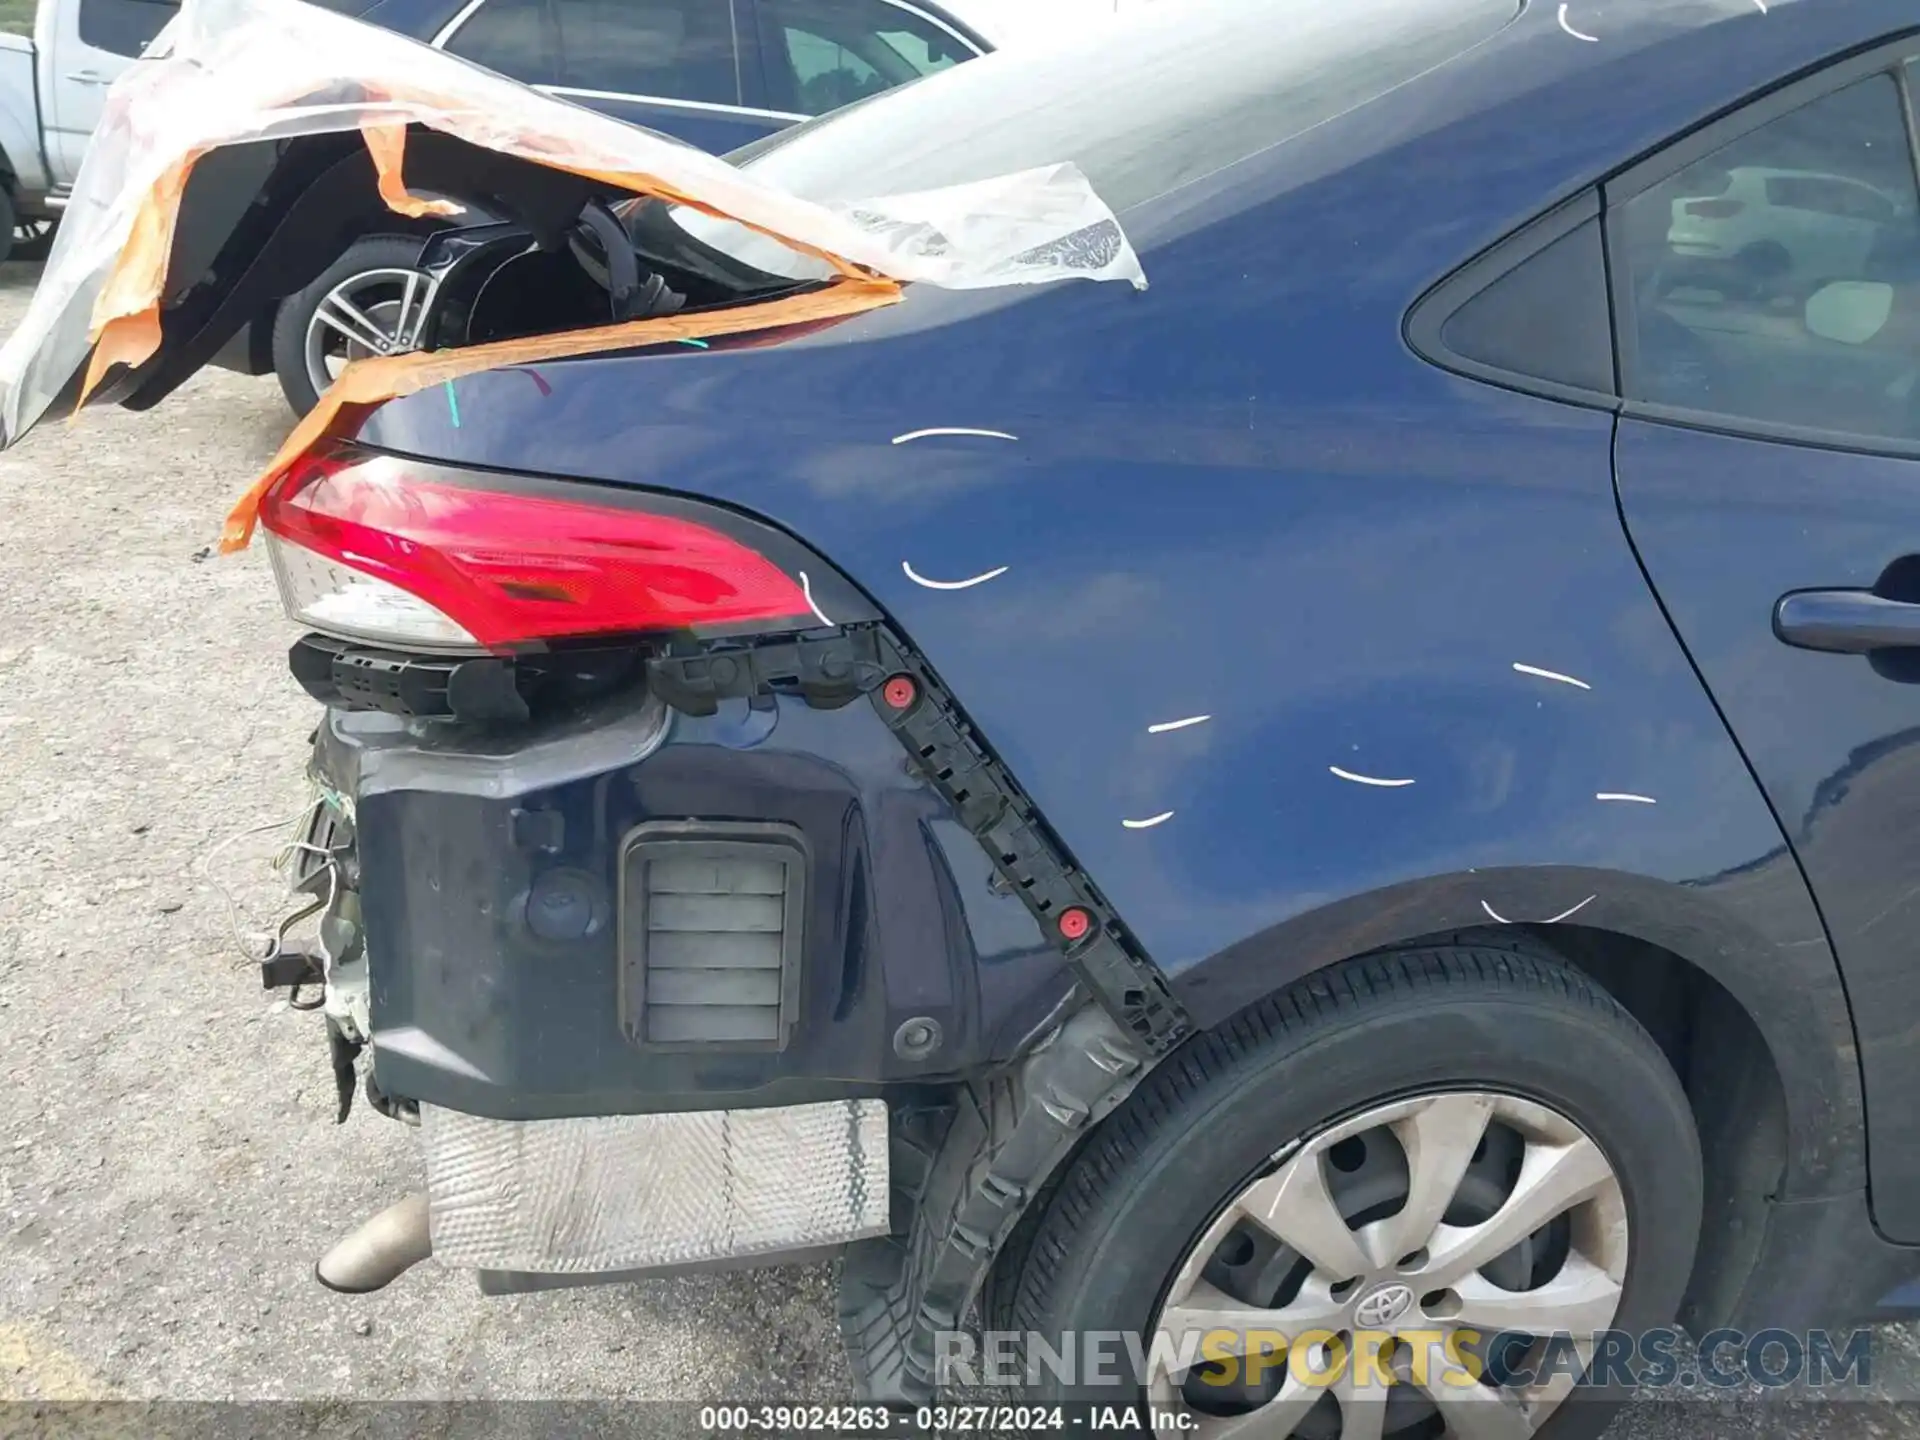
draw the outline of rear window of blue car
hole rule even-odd
[[[1078,164],[1110,207],[1120,212],[1226,167],[1379,97],[1490,38],[1520,13],[1517,0],[1123,0],[1118,16],[1092,14],[1075,31],[997,53],[779,134],[729,157],[759,177],[810,199],[847,200],[934,188],[1070,160]],[[791,274],[770,249],[725,226],[689,219],[681,223],[743,259]]]

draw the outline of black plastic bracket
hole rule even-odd
[[[1098,1006],[1084,1006],[1010,1072],[974,1082],[961,1090],[954,1110],[896,1110],[891,1155],[897,1235],[849,1246],[842,1269],[839,1317],[858,1389],[868,1401],[906,1409],[929,1402],[942,1381],[936,1367],[939,1334],[958,1331],[997,1254],[1030,1204],[1082,1135],[1124,1100],[1153,1063],[1136,1041]]]
[[[839,1317],[858,1385],[865,1399],[905,1409],[935,1396],[937,1336],[957,1330],[1016,1224],[1083,1135],[1124,1100],[1146,1072],[1191,1030],[1191,1021],[1155,967],[925,661],[887,628],[863,624],[818,636],[668,653],[649,661],[649,685],[667,704],[688,714],[713,715],[721,700],[793,693],[822,708],[838,708],[864,693],[907,752],[910,765],[936,789],[990,857],[1000,889],[1019,896],[1071,965],[1079,982],[1071,1001],[1080,1007],[1008,1069],[958,1088],[953,1105],[896,1107],[892,1123],[893,1236],[849,1246],[842,1273]]]
[[[815,708],[838,709],[879,685],[885,676],[874,627],[841,630],[824,636],[730,644],[723,648],[674,649],[648,660],[648,687],[671,707],[696,717],[716,714],[720,700],[770,694],[795,694]]]
[[[1002,764],[991,753],[926,662],[883,631],[876,644],[889,678],[910,680],[908,688],[884,684],[872,692],[872,703],[907,749],[914,764],[943,795],[964,827],[978,840],[1012,893],[1021,898],[1054,944],[1059,945],[1094,999],[1153,1055],[1169,1050],[1192,1028],[1183,1007],[1173,998],[1160,971],[1132,940],[1110,906],[1076,865]],[[1081,927],[1067,924],[1074,911],[1081,912]]]
[[[819,708],[839,708],[864,693],[906,749],[916,770],[926,776],[985,850],[1009,893],[1018,895],[1065,956],[1094,999],[1152,1054],[1166,1053],[1189,1031],[1190,1022],[1159,971],[1126,932],[1116,913],[1077,866],[924,660],[882,626],[858,626],[827,635],[667,654],[648,661],[648,686],[669,705],[691,715],[712,715],[723,699],[795,693]]]
[[[308,694],[324,704],[418,718],[448,717],[477,724],[524,724],[531,712],[520,689],[514,660],[491,656],[429,656],[374,650],[311,633],[298,640],[289,651],[289,669]]]
[[[283,951],[260,963],[263,990],[290,988],[297,990],[305,986],[325,984],[325,975],[320,959],[311,955],[294,951]]]

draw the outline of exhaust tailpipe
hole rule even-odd
[[[339,1293],[362,1294],[382,1289],[413,1265],[432,1255],[427,1199],[424,1193],[413,1193],[371,1217],[334,1244],[318,1262],[314,1273],[321,1284]]]

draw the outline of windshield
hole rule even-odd
[[[1203,0],[1178,4],[1162,2],[1091,20],[1074,35],[1002,51],[776,134],[728,157],[758,179],[820,203],[930,189],[1071,160],[1113,210],[1120,213],[1365,104],[1487,39],[1517,16],[1521,0]],[[761,268],[796,276],[811,274],[809,263],[728,223],[684,214],[679,221],[700,239]]]

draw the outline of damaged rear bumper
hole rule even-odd
[[[431,1251],[499,1292],[820,1255],[850,1245],[841,1312],[861,1386],[873,1398],[911,1405],[931,1395],[934,1337],[957,1325],[1015,1224],[1074,1145],[1185,1032],[1185,1017],[1097,891],[1076,868],[927,667],[885,629],[857,627],[839,637],[654,654],[646,683],[520,730],[484,731],[333,709],[316,742],[315,775],[352,811],[371,988],[372,1069],[383,1098],[419,1107],[426,1150]],[[828,684],[849,645],[880,678],[843,693]],[[725,980],[704,998],[681,970]]]
[[[1072,983],[1066,964],[1017,897],[993,889],[989,861],[932,787],[906,769],[898,742],[867,705],[820,711],[797,699],[726,702],[710,717],[676,715],[645,692],[604,698],[557,721],[505,732],[460,731],[376,713],[330,710],[316,740],[314,775],[353,817],[352,876],[367,960],[371,1077],[382,1099],[511,1121],[807,1104],[878,1097],[892,1084],[946,1081],[1007,1061]]]

